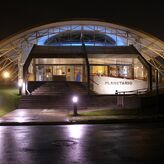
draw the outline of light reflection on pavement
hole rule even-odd
[[[125,124],[95,125],[67,125],[45,126],[0,126],[0,163],[9,163],[20,164],[51,163],[70,164],[75,163],[88,164],[97,163],[95,164],[104,163],[124,163],[129,164],[134,163],[164,163],[164,158],[163,154],[164,150],[164,123],[155,123],[153,124],[135,124],[129,125]]]

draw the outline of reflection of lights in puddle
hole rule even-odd
[[[49,109],[45,109],[40,112],[42,113],[54,113],[56,111],[52,109],[53,110]]]
[[[19,116],[15,118],[16,123],[17,122],[21,122],[20,123],[25,121],[25,118],[24,118],[26,114],[26,112],[24,111],[18,111],[17,115]]]
[[[19,117],[15,118],[16,123],[17,122],[21,122],[20,123],[25,121],[26,120],[22,117]]]
[[[72,149],[68,149],[71,151],[68,151],[68,158],[69,158],[76,163],[76,162],[79,163],[79,160],[82,156],[83,158],[83,152],[81,144],[82,144],[81,140],[85,133],[86,129],[85,125],[79,125],[75,124],[77,125],[68,125],[67,127],[68,133],[68,137],[72,140],[77,142],[72,142],[66,143],[64,144],[72,146]]]
[[[41,112],[47,112],[49,110],[45,109]]]
[[[69,137],[78,139],[81,138],[84,132],[84,125],[69,125],[68,127],[69,133]]]
[[[26,114],[26,112],[24,111],[18,111],[18,116],[21,117],[25,116]]]

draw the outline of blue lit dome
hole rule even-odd
[[[46,40],[45,39],[44,45],[49,45],[53,46],[61,44],[66,44],[64,45],[71,44],[81,44],[82,41],[82,39],[85,44],[93,45],[94,44],[105,44],[113,46],[111,45],[116,45],[116,41],[111,37],[107,35],[98,32],[92,31],[67,31],[55,35],[51,37]]]

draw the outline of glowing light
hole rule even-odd
[[[26,88],[26,86],[25,82],[23,82],[22,87],[22,91],[25,95]]]
[[[3,78],[7,79],[10,78],[10,73],[8,71],[4,71],[3,74]]]
[[[18,82],[18,86],[21,87],[23,86],[23,79],[19,79]]]
[[[78,101],[78,97],[77,96],[73,96],[72,101],[73,103],[77,103]]]
[[[46,40],[52,37],[54,37],[58,35],[61,32],[61,33],[66,31],[71,28],[72,30],[70,31],[74,32],[79,31],[80,34],[82,29],[82,27],[84,32],[86,31],[90,31],[92,34],[95,30],[94,31],[95,27],[91,25],[87,25],[81,26],[77,25],[74,25],[70,26],[62,26],[62,28],[60,28],[60,32],[59,31],[55,29],[50,29],[53,30],[55,34],[51,34],[44,36],[40,37],[38,40],[37,44],[40,45],[46,45]],[[111,30],[113,30],[109,28],[105,29],[104,27],[100,26],[98,27],[98,31],[100,30],[104,35],[104,30],[106,30],[105,37],[109,37],[115,41],[116,45],[127,45],[127,39],[116,34],[111,34]],[[79,41],[75,41],[67,40],[54,43],[48,44],[50,46],[81,46],[81,42],[79,38]],[[85,46],[111,46],[112,44],[99,41],[100,40],[90,40],[92,41],[87,40],[86,42],[84,41],[85,42]],[[121,33],[125,34],[124,30],[123,32],[122,30]]]
[[[21,123],[25,121],[24,117],[15,117],[15,121],[19,123]]]
[[[27,116],[26,112],[21,110],[17,110],[17,112],[16,110],[17,114],[15,118],[15,121],[20,123],[25,121],[26,120],[25,117]]]
[[[26,112],[24,111],[18,111],[18,116],[21,117],[25,116],[26,114]]]
[[[69,137],[77,139],[81,138],[84,133],[84,125],[69,125],[68,128],[69,133]]]

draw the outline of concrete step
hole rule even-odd
[[[70,94],[75,93],[83,95],[87,94],[87,91],[85,87],[80,84],[82,83],[70,82],[48,82],[42,85],[38,88],[33,91],[32,94],[33,95],[57,95]]]
[[[22,96],[20,100],[19,107],[20,108],[27,108],[38,109],[51,108],[68,109],[68,108],[72,109],[73,107],[72,101],[71,99],[74,94],[79,95],[79,99],[78,106],[79,108],[83,109],[87,107],[88,101],[85,97],[87,94],[88,93],[86,87],[84,87],[81,83],[77,82],[49,82],[45,83],[40,86],[32,92],[32,95],[26,96]]]

